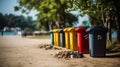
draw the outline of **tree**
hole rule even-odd
[[[66,17],[66,15],[68,15],[66,11],[66,10],[69,6],[69,2],[70,3],[72,2],[68,0],[29,0],[31,1],[23,0],[19,0],[19,6],[16,6],[15,9],[16,10],[22,9],[24,13],[26,11],[27,13],[28,9],[30,9],[28,10],[34,9],[38,11],[38,15],[37,13],[38,18],[41,17],[43,19],[47,19],[48,24],[51,25],[51,22],[55,22],[55,23],[58,28],[62,27],[66,27],[65,24],[66,24],[66,20],[69,20],[67,19],[72,20]],[[71,16],[71,17],[76,18],[75,16]]]
[[[73,3],[73,5],[75,5],[78,7],[73,6],[73,8],[78,9],[80,9],[82,14],[88,14],[90,17],[90,21],[93,26],[97,26],[95,25],[100,26],[104,26],[108,28],[108,37],[110,38],[108,38],[111,42],[111,28],[114,28],[116,26],[118,31],[118,35],[119,33],[118,38],[119,41],[118,42],[120,41],[120,29],[119,25],[120,27],[119,19],[118,19],[120,15],[119,10],[120,12],[120,5],[119,7],[120,1],[118,0],[74,0]],[[114,26],[113,25],[115,24],[115,20],[117,25]]]
[[[22,16],[16,16],[12,14],[7,15],[9,14],[2,15],[4,14],[0,14],[0,21],[2,21],[0,24],[0,29],[2,29],[6,26],[11,27],[21,27],[23,29],[26,27],[30,27],[28,28],[34,29],[32,18],[33,17],[29,17],[25,18],[25,17],[21,15]]]
[[[0,13],[0,22],[1,20],[0,25],[0,30],[2,30],[7,24],[7,23],[6,19],[2,13]]]
[[[116,16],[115,17],[117,30],[117,42],[120,43],[120,18],[119,20],[120,16],[120,0],[114,0],[114,2],[116,10]]]

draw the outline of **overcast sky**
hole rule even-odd
[[[36,11],[32,11],[28,14],[23,14],[19,11],[15,12],[14,10],[14,6],[17,6],[18,4],[17,0],[0,0],[0,13],[6,14],[10,14],[11,13],[17,15],[31,16],[34,18],[32,19],[36,19],[35,15],[36,13]]]

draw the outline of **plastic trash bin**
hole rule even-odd
[[[92,28],[89,28],[85,31],[89,32],[89,50],[90,56],[97,57],[107,56],[106,55],[106,40],[107,28],[101,27],[96,27]]]
[[[89,37],[87,31],[86,33],[86,29],[89,27],[83,26],[79,27],[78,26],[75,30],[77,33],[77,38],[78,52],[80,53],[84,53],[85,54],[89,53]]]
[[[60,36],[59,29],[55,29],[53,30],[54,34],[54,45],[56,46],[60,46]]]
[[[63,30],[65,34],[65,47],[68,49],[70,49],[70,45],[69,36],[68,28],[66,28]]]
[[[53,30],[51,30],[49,31],[50,35],[51,45],[54,45],[54,35]]]
[[[75,28],[73,27],[69,28],[68,27],[70,41],[70,49],[76,51],[77,49],[77,36],[75,30]]]
[[[56,33],[54,32],[55,28],[53,31],[54,39],[54,46],[56,43]]]
[[[61,47],[65,47],[65,34],[63,30],[64,29],[59,29],[60,37],[60,45]]]

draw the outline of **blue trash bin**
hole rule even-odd
[[[65,47],[65,34],[63,30],[64,29],[59,29],[60,37],[60,45],[61,47]]]
[[[106,38],[107,32],[107,28],[101,27],[92,27],[94,28],[89,28],[86,30],[89,34],[89,50],[90,56],[95,57],[101,57],[106,56]]]
[[[54,35],[53,30],[51,30],[49,31],[50,35],[51,45],[54,45]]]

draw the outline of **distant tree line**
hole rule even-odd
[[[30,30],[34,30],[35,28],[34,23],[33,25],[34,21],[33,22],[32,17],[28,16],[28,17],[21,16],[23,15],[18,16],[11,14],[5,14],[5,15],[1,13],[0,14],[0,29],[1,31],[4,27],[8,26],[6,27],[20,27],[23,31],[26,27],[28,29],[29,27]]]

